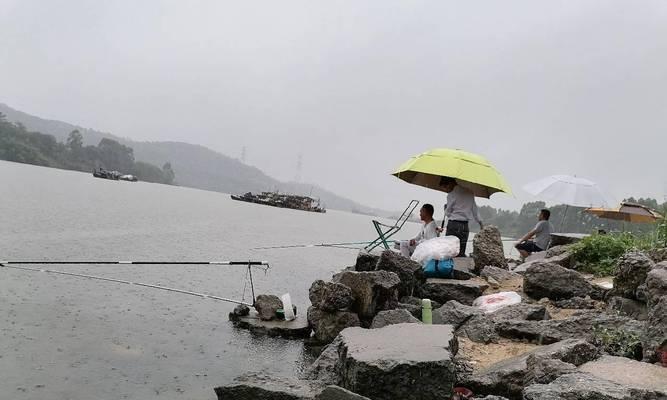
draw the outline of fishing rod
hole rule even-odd
[[[270,267],[268,262],[264,261],[192,261],[174,262],[152,261],[0,261],[0,268],[7,268],[35,272],[40,272],[84,278],[90,279],[145,287],[190,295],[249,306],[254,306],[255,300],[254,284],[252,274],[252,268],[261,268],[266,272]],[[242,300],[238,300],[202,293],[147,283],[129,281],[125,280],[57,270],[27,267],[28,264],[47,265],[92,265],[96,264],[103,265],[187,265],[242,265],[247,267],[246,278],[249,278],[253,303],[248,303],[244,301],[245,295],[245,285]]]
[[[338,248],[360,250],[356,247],[348,247],[355,245],[364,245],[372,242],[367,241],[365,242],[355,242],[333,243],[307,244],[286,245],[270,246],[258,247],[250,248],[250,250],[262,250],[277,249],[300,248],[328,247]]]

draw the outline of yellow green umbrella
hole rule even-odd
[[[489,198],[491,194],[498,192],[512,193],[511,189],[500,173],[483,157],[466,151],[443,148],[429,150],[412,158],[400,166],[393,175],[407,182],[436,190],[445,191],[441,185],[442,176],[455,178],[460,185],[469,189],[478,197]]]
[[[642,205],[633,203],[623,202],[620,207],[611,209],[605,208],[589,208],[584,211],[588,212],[602,218],[617,220],[634,223],[652,223],[664,217],[655,211]]]

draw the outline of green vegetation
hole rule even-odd
[[[637,360],[642,360],[642,346],[640,337],[633,333],[621,330],[595,327],[593,331],[594,339],[594,343],[597,347],[602,348],[604,352],[610,355],[629,358]]]
[[[125,174],[133,174],[143,181],[170,184],[174,184],[175,174],[170,163],[166,163],[162,169],[151,164],[135,161],[133,149],[114,140],[106,138],[101,139],[97,146],[84,146],[83,137],[79,131],[75,130],[70,133],[65,143],[58,142],[54,136],[35,132],[30,132],[20,123],[10,123],[0,112],[0,159],[10,161],[71,170],[88,171],[101,167],[108,170],[116,170]]]
[[[621,234],[608,234],[604,235],[594,234],[576,243],[572,246],[573,256],[579,266],[578,269],[583,272],[592,273],[598,276],[605,276],[614,275],[617,261],[621,256],[637,244],[636,239],[632,234],[626,233]]]

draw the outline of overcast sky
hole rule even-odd
[[[237,158],[245,145],[247,162],[281,180],[295,179],[298,153],[303,157],[302,178],[369,205],[395,210],[412,197],[443,204],[445,195],[404,183],[388,174],[411,156],[433,147],[461,148],[484,155],[506,176],[516,196],[494,195],[488,204],[511,209],[532,198],[520,189],[523,184],[543,176],[560,173],[575,174],[599,182],[617,200],[629,195],[664,198],[667,184],[667,1],[534,1],[388,1],[95,1],[0,0],[0,102],[37,116],[61,120],[139,140],[174,140],[201,144]]]

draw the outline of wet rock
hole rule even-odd
[[[433,310],[432,314],[433,324],[443,324],[452,325],[456,329],[473,316],[483,314],[478,308],[461,304],[457,301],[451,300],[441,307]]]
[[[650,271],[647,275],[646,282],[646,286],[647,300],[649,307],[658,302],[660,298],[667,295],[667,269],[662,268],[661,263]]]
[[[505,269],[508,269],[508,264],[505,256],[500,232],[496,226],[485,226],[481,231],[474,236],[473,241],[473,249],[472,258],[474,259],[475,271],[478,274],[484,266],[493,266]]]
[[[510,305],[502,308],[494,313],[488,314],[495,322],[506,320],[544,320],[551,319],[544,305],[540,304],[519,303],[519,304]]]
[[[337,336],[330,344],[326,346],[315,361],[305,372],[305,378],[311,380],[317,380],[328,385],[337,385],[340,381],[340,375],[338,367],[339,356],[338,351],[339,347],[342,342],[341,336]]]
[[[538,300],[545,297],[554,300],[568,299],[574,297],[585,297],[593,292],[593,287],[582,275],[575,271],[564,268],[556,264],[541,262],[536,262],[527,269],[524,275],[524,282],[523,289],[526,294],[531,297]]]
[[[347,311],[327,312],[314,307],[310,307],[307,313],[308,321],[313,329],[314,333],[313,339],[318,342],[323,343],[331,343],[339,333],[344,329],[350,327],[357,327],[361,325],[360,319],[356,313]]]
[[[593,375],[599,378],[606,379],[631,388],[649,391],[663,392],[667,397],[667,369],[663,367],[633,360],[623,357],[617,357],[605,355],[597,360],[586,363],[579,367],[580,371]]]
[[[254,334],[275,337],[280,337],[288,339],[302,339],[310,337],[311,333],[311,328],[305,317],[300,315],[294,320],[290,321],[280,320],[272,320],[268,321],[260,319],[258,313],[253,312],[246,316],[240,316],[230,313],[229,318],[233,323],[236,328],[248,330]]]
[[[636,251],[630,251],[622,256],[619,260],[617,266],[617,271],[613,283],[613,294],[627,298],[636,299],[636,291],[638,287],[645,282],[648,273],[653,267],[654,263],[647,255],[642,252]]]
[[[539,348],[518,356],[498,362],[472,375],[464,385],[479,395],[492,394],[506,396],[512,399],[520,399],[522,391],[528,378],[532,378],[536,375],[534,371],[529,376],[529,367],[527,361],[530,356],[547,358],[557,360],[577,366],[597,358],[599,354],[594,346],[582,340],[568,340]]]
[[[235,379],[231,384],[217,387],[214,390],[219,400],[313,400],[323,389],[322,384],[316,381],[308,381],[278,376],[271,374],[261,372],[259,373],[247,373]]]
[[[463,304],[471,305],[476,298],[482,295],[484,291],[488,288],[488,284],[477,281],[470,280],[466,281],[461,280],[432,278],[426,280],[426,282],[420,289],[420,297],[435,300],[441,303],[445,303],[450,300],[456,300]]]
[[[511,320],[496,322],[495,331],[502,337],[513,339],[523,339],[542,344],[554,343],[566,339],[580,338],[592,342],[596,339],[596,332],[605,329],[609,331],[619,331],[639,337],[643,333],[644,324],[631,318],[594,311],[584,311],[566,319],[558,320],[529,321]]]
[[[316,400],[371,400],[366,397],[356,394],[350,391],[337,386],[327,386],[316,398]]]
[[[618,296],[614,296],[607,300],[607,311],[614,311],[622,315],[641,321],[647,320],[648,315],[647,308],[645,304],[639,301]]]
[[[379,312],[374,318],[370,328],[372,329],[376,329],[384,327],[390,325],[402,323],[421,323],[421,321],[413,316],[409,311],[401,309],[397,309],[395,310],[388,310]]]
[[[262,294],[257,296],[255,302],[254,307],[259,315],[260,319],[267,321],[275,319],[277,310],[282,308],[283,306],[282,302],[280,298],[274,295],[266,295]]]
[[[568,374],[564,375],[547,385],[539,384],[528,386],[524,391],[524,400],[635,400],[656,400],[660,399],[658,394],[631,388],[622,385],[608,380],[596,377],[593,375],[579,372],[579,373]]]
[[[335,277],[335,282],[348,286],[351,290],[354,301],[350,309],[359,314],[360,319],[370,322],[377,312],[384,310],[395,309],[398,303],[398,288],[401,283],[399,277],[395,273],[386,271],[357,272],[345,271]]]
[[[404,257],[401,254],[388,250],[382,252],[376,266],[376,270],[380,270],[392,272],[398,275],[400,282],[398,289],[399,297],[406,296],[412,296],[415,289],[419,284],[423,282],[425,278],[423,274],[422,265],[408,258]]]
[[[354,270],[361,272],[362,271],[371,271],[375,270],[375,268],[380,257],[378,255],[372,254],[362,251],[358,254]]]
[[[578,371],[577,367],[573,364],[564,362],[560,360],[551,358],[544,355],[536,354],[532,354],[526,359],[527,371],[524,382],[524,386],[531,384],[548,384],[560,376]]]
[[[650,308],[645,331],[642,336],[642,345],[644,353],[644,361],[651,362],[659,361],[661,352],[667,352],[667,296],[662,296],[658,302]]]
[[[511,271],[505,269],[492,266],[484,266],[480,273],[480,276],[485,279],[492,278],[500,283],[511,280],[516,279],[521,277],[521,275]]]
[[[552,302],[555,307],[567,309],[594,309],[599,308],[601,303],[588,297],[583,298],[581,297],[574,297],[570,299],[561,300]]]
[[[246,305],[242,304],[238,304],[234,309],[232,313],[235,316],[248,316],[250,312],[250,308]]]
[[[342,284],[330,282],[325,282],[321,280],[314,281],[309,290],[309,298],[313,306],[324,311],[334,311],[343,310],[351,306],[353,302],[352,293],[350,288]]]
[[[398,324],[378,329],[349,328],[341,332],[342,343],[339,352],[341,356],[341,386],[375,400],[395,399],[416,400],[442,399],[443,394],[450,393],[456,380],[454,358],[457,351],[457,342],[450,325]]]

